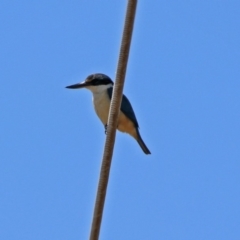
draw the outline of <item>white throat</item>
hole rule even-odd
[[[109,110],[110,104],[110,99],[107,92],[107,89],[112,87],[114,85],[110,83],[106,85],[90,86],[86,87],[92,92],[93,96],[93,102],[94,108],[98,116],[104,125],[107,124]]]
[[[102,93],[103,92],[107,90],[108,88],[113,87],[113,84],[110,83],[106,85],[89,86],[85,88],[89,89],[93,94],[93,95]]]

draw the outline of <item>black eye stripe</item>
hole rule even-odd
[[[91,81],[92,85],[98,85],[99,84],[99,80],[93,80]]]
[[[112,83],[113,85],[113,82],[109,79],[105,79],[97,80],[99,79],[95,79],[91,81],[91,84],[94,85],[106,85]]]

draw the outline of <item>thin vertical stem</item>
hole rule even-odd
[[[97,194],[94,211],[91,230],[90,236],[90,240],[98,240],[99,236],[102,218],[109,176],[112,158],[115,140],[117,123],[118,116],[121,103],[125,77],[132,35],[135,15],[137,3],[137,0],[129,0],[128,3],[121,45],[119,58],[116,77],[114,86],[109,115],[107,133],[102,162]]]

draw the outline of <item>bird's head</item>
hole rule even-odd
[[[66,87],[66,88],[73,89],[87,88],[88,89],[94,93],[103,91],[107,89],[108,88],[113,87],[113,82],[107,75],[99,73],[95,73],[97,74],[92,74],[88,76],[85,80],[85,81],[72,85]]]

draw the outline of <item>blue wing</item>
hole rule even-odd
[[[137,129],[139,126],[134,112],[130,102],[124,94],[123,93],[122,101],[120,109],[134,124]],[[107,90],[109,98],[111,99],[113,90],[112,86],[111,88],[108,88]]]

